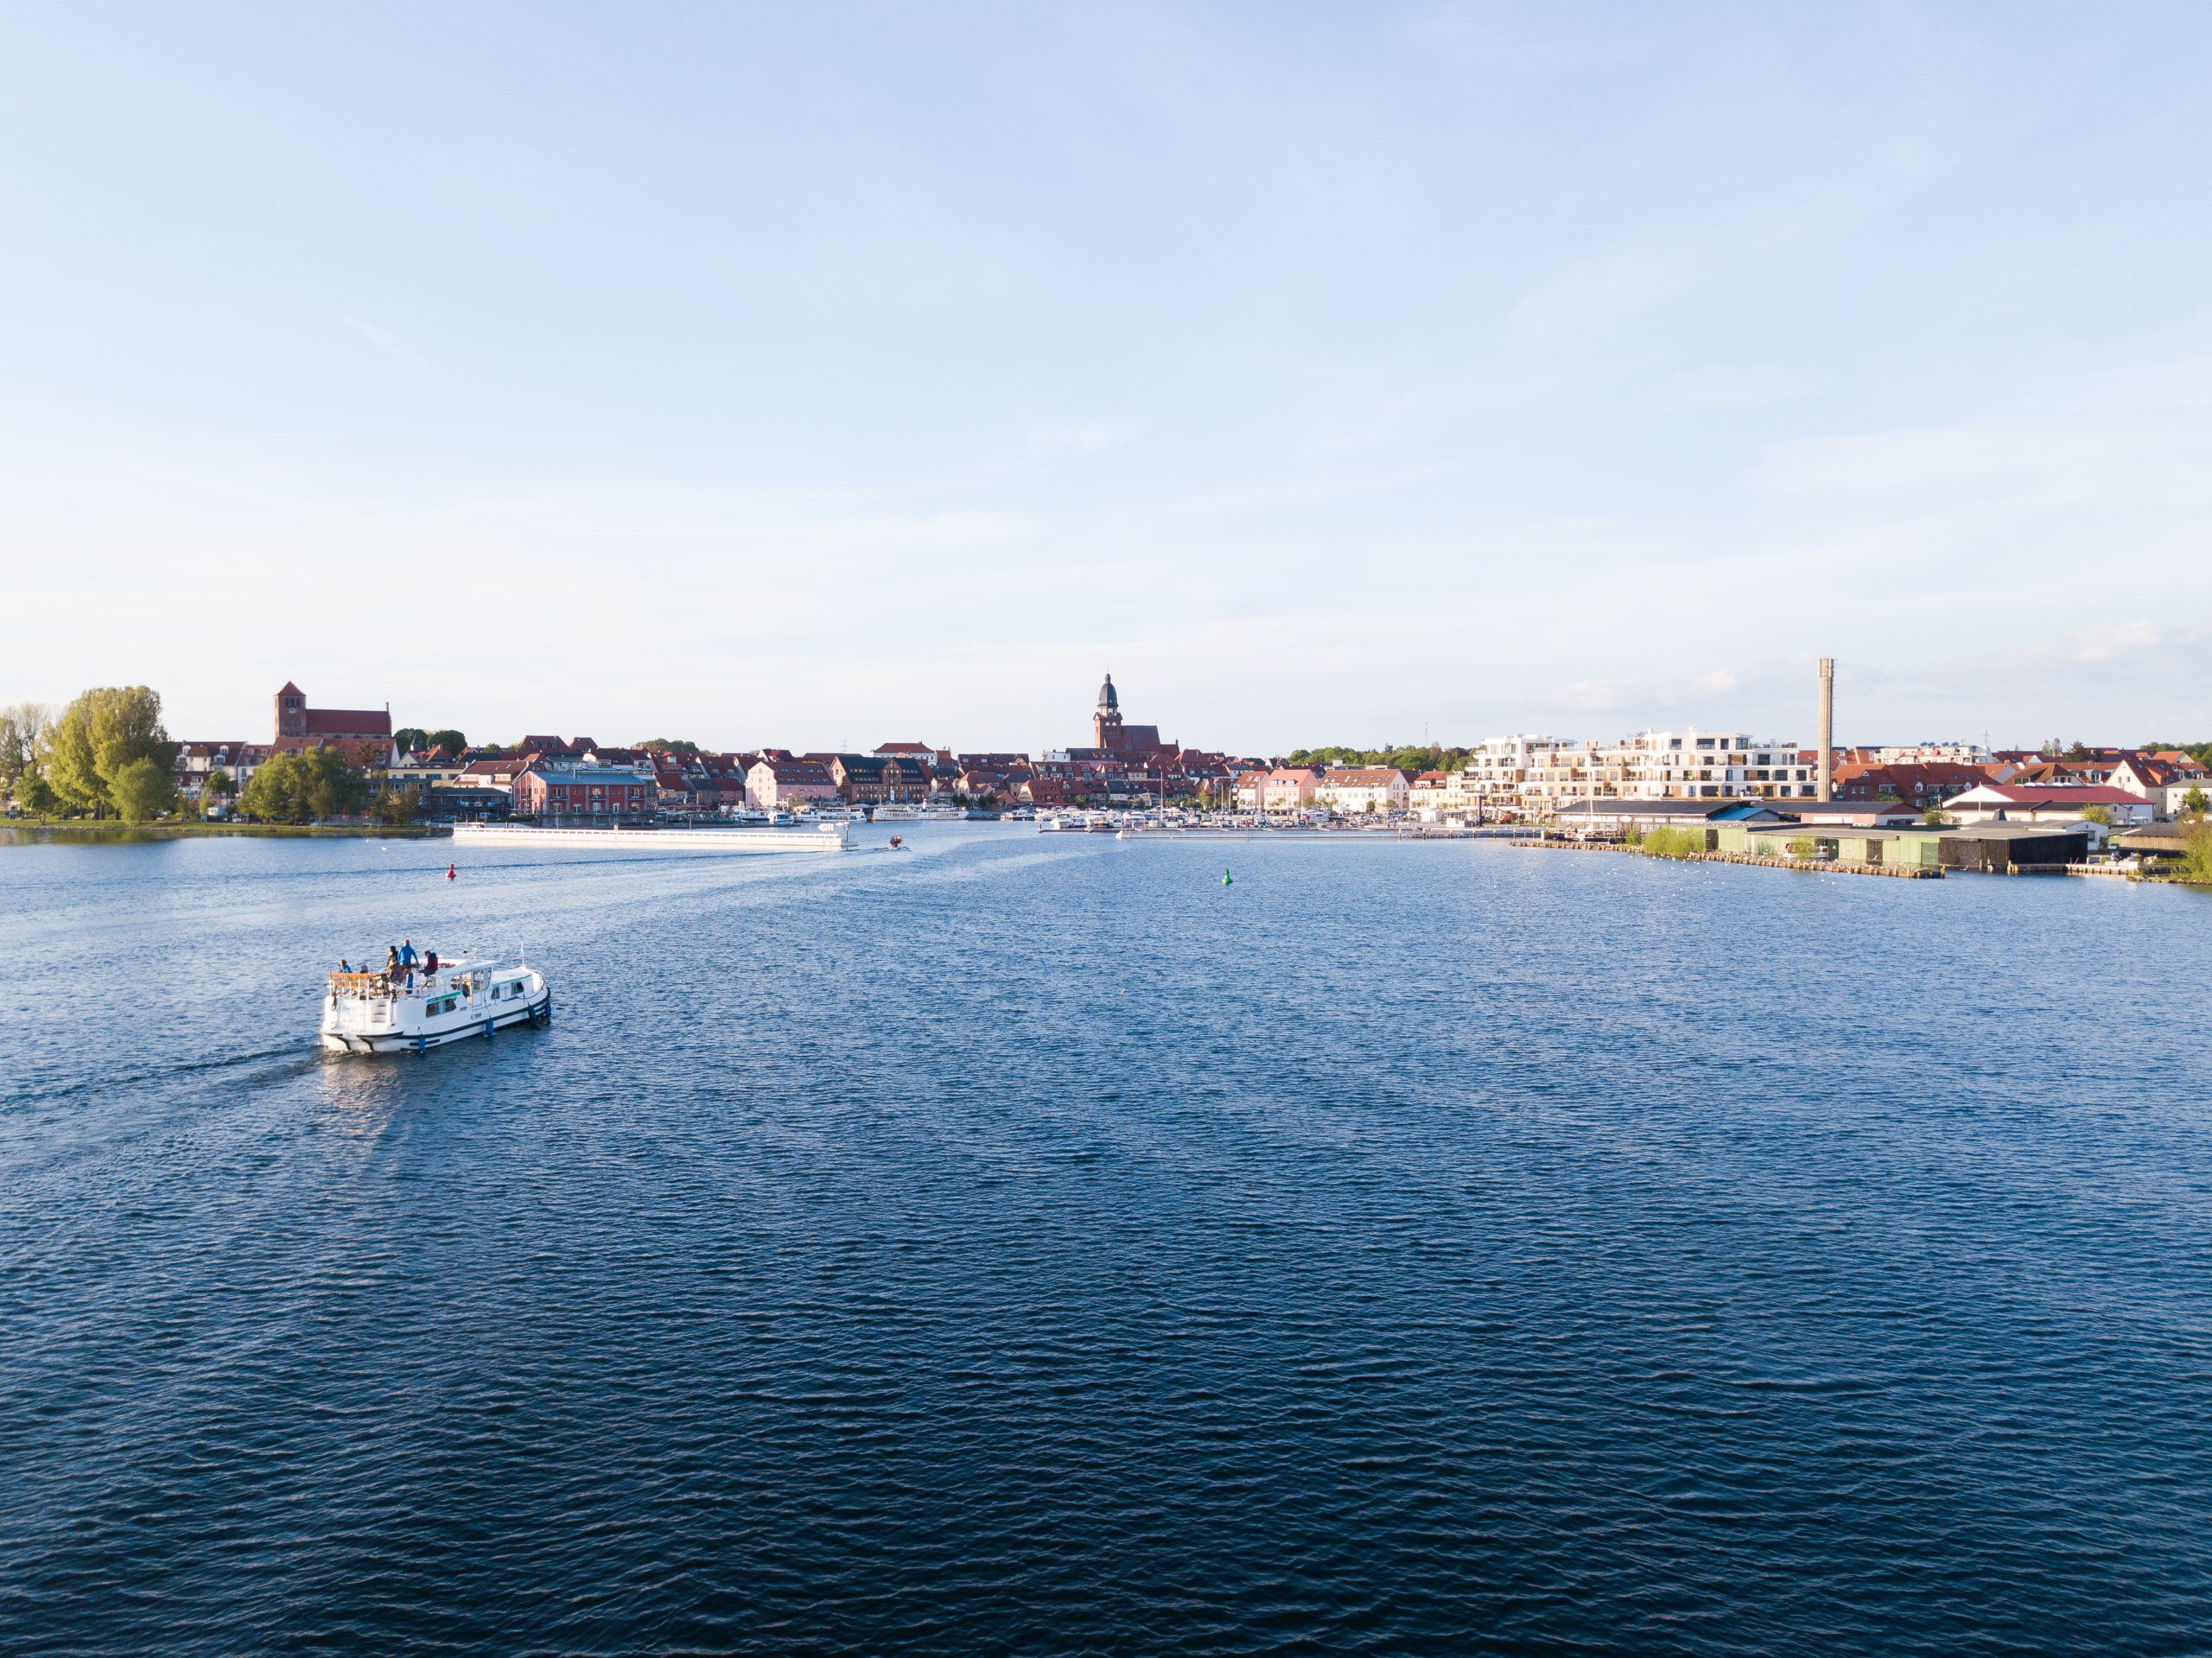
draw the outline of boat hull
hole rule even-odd
[[[848,823],[840,821],[831,828],[816,830],[781,830],[772,829],[682,829],[568,828],[491,823],[457,823],[452,831],[455,843],[466,845],[524,845],[618,848],[626,850],[641,848],[741,853],[828,853],[854,850]]]
[[[423,1051],[455,1042],[491,1037],[499,1031],[523,1025],[550,1023],[553,999],[550,989],[537,1001],[478,1017],[459,1019],[444,1029],[409,1033],[334,1032],[326,1029],[319,1034],[324,1050],[337,1053],[376,1054]]]

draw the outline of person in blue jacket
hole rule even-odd
[[[405,975],[405,988],[411,990],[418,956],[410,939],[404,938],[399,951],[398,959]]]

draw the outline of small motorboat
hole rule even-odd
[[[435,967],[417,968],[411,975],[346,971],[330,973],[320,1023],[321,1044],[330,1051],[349,1053],[417,1051],[469,1038],[492,1036],[498,1029],[550,1022],[550,990],[542,975],[524,962],[506,963],[464,953],[463,959],[448,962],[427,958]]]

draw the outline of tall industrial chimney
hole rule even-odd
[[[1834,660],[1821,657],[1819,661],[1819,746],[1817,756],[1817,799],[1822,803],[1832,800],[1833,726]]]

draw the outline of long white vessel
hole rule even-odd
[[[565,828],[505,823],[460,823],[454,826],[453,837],[458,845],[516,844],[668,848],[728,852],[838,852],[854,849],[848,822],[825,822],[813,830],[734,828]]]
[[[550,1020],[551,995],[542,974],[523,963],[502,964],[493,959],[473,956],[394,976],[383,972],[334,972],[330,974],[319,1028],[322,1047],[335,1052],[376,1053],[423,1050],[468,1038],[489,1037],[500,1028]]]

